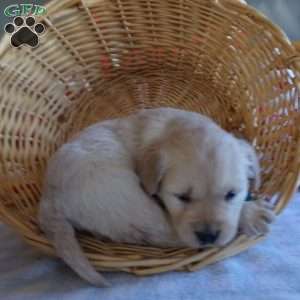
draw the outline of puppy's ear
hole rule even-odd
[[[165,158],[163,154],[163,150],[161,148],[159,144],[153,144],[142,151],[137,161],[137,172],[140,178],[144,188],[149,195],[153,195],[157,193],[159,189],[159,185],[164,175],[166,168]]]
[[[255,189],[259,189],[261,182],[260,171],[260,167],[258,158],[255,150],[253,146],[252,146],[247,142],[245,140],[239,139],[240,145],[244,154],[245,154],[247,163],[248,171],[247,169],[248,175],[249,180],[254,180],[255,186],[254,184]]]

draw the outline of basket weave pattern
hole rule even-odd
[[[195,111],[208,115],[226,129],[241,135],[254,143],[261,158],[263,185],[257,196],[275,198],[277,214],[286,206],[296,187],[299,171],[299,121],[300,55],[281,31],[252,8],[233,0],[54,0],[49,4],[47,15],[40,20],[46,25],[46,34],[41,38],[39,47],[32,49],[26,47],[12,48],[6,35],[0,47],[0,218],[18,231],[32,245],[49,254],[55,254],[52,247],[37,226],[36,215],[43,175],[48,158],[63,143],[81,129],[97,121],[129,114],[143,108],[167,106]],[[262,239],[250,240],[241,235],[225,248],[200,251],[188,249],[165,249],[104,243],[85,234],[79,234],[80,242],[93,265],[99,270],[122,271],[145,275],[172,270],[195,270],[221,259],[242,251]]]

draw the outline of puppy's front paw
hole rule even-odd
[[[274,221],[276,216],[272,209],[272,206],[268,202],[264,201],[253,201],[245,203],[242,209],[240,221],[240,229],[241,233],[245,234],[248,236],[254,237],[259,235],[268,233],[270,224]]]

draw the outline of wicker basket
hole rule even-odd
[[[40,37],[40,46],[33,49],[26,47],[14,48],[10,46],[9,37],[5,35],[0,48],[0,82],[0,215],[2,220],[13,227],[32,245],[49,254],[54,254],[53,248],[38,228],[36,216],[43,175],[48,158],[57,148],[75,133],[94,122],[128,114],[142,108],[168,106],[201,112],[211,117],[226,129],[242,135],[254,143],[259,154],[263,170],[263,184],[258,196],[275,199],[277,213],[281,212],[291,198],[296,187],[299,173],[299,111],[300,55],[281,31],[255,10],[238,1],[218,0],[56,0],[49,4],[47,15],[40,19],[46,26],[46,33]],[[93,265],[99,270],[124,271],[144,275],[173,270],[195,270],[214,262],[242,251],[262,239],[249,240],[244,236],[239,236],[226,248],[201,251],[186,249],[165,249],[104,243],[85,234],[79,234],[80,242]]]

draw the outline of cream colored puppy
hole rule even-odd
[[[41,227],[54,245],[59,256],[83,278],[96,285],[106,285],[102,276],[94,270],[83,253],[75,237],[74,228],[87,230],[99,237],[105,237],[118,242],[145,244],[163,247],[191,247],[195,248],[226,245],[235,237],[239,229],[249,235],[265,233],[274,216],[271,210],[261,203],[245,202],[249,188],[249,180],[253,180],[259,186],[259,165],[254,149],[246,142],[236,138],[223,130],[211,120],[199,114],[170,108],[162,108],[142,111],[129,117],[102,122],[86,129],[78,136],[60,148],[49,162],[40,208],[39,218]]]

